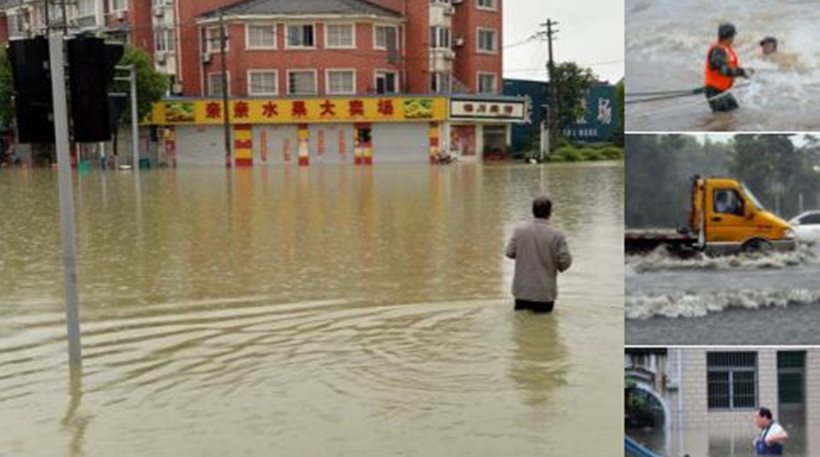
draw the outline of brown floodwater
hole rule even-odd
[[[574,165],[458,165],[438,168],[426,165],[321,166],[303,170],[289,168],[153,170],[139,173],[93,172],[74,176],[84,364],[82,373],[69,374],[65,336],[56,172],[48,170],[0,169],[0,456],[449,456],[609,455],[621,445],[623,308],[623,163]],[[566,231],[576,265],[561,280],[557,312],[550,316],[514,314],[508,293],[513,264],[503,258],[503,246],[515,223],[528,218],[531,197],[545,191],[555,198],[555,223]]]

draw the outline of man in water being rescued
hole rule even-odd
[[[771,411],[767,408],[762,407],[755,411],[753,419],[757,427],[761,429],[761,433],[754,443],[755,447],[756,455],[783,455],[784,444],[788,438],[788,434],[785,431],[773,418]]]
[[[794,54],[780,52],[778,48],[778,41],[775,37],[767,36],[760,41],[759,44],[761,48],[762,59],[776,64],[780,70],[792,71],[803,70],[799,64],[798,55]]]
[[[557,275],[570,267],[572,260],[566,241],[562,233],[549,224],[552,208],[552,202],[547,196],[539,196],[533,201],[532,208],[534,219],[516,227],[506,247],[506,257],[515,260],[515,270],[512,291],[515,301],[515,310],[530,310],[537,313],[548,313],[552,311],[557,295]]]
[[[711,45],[708,52],[705,67],[705,95],[713,112],[722,112],[731,111],[740,107],[732,94],[725,92],[732,88],[735,78],[740,77],[748,78],[754,72],[750,69],[744,69],[740,67],[739,59],[732,46],[737,32],[733,24],[725,23],[718,26],[718,41]]]

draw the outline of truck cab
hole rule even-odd
[[[698,246],[707,252],[717,254],[741,251],[789,250],[794,248],[796,244],[794,234],[788,222],[766,210],[745,185],[733,179],[723,178],[704,178],[696,177],[693,181],[692,210],[690,214],[690,227],[698,236]]]

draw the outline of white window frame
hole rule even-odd
[[[377,94],[378,92],[378,78],[380,74],[393,74],[395,77],[395,90],[392,92],[385,92],[384,95],[393,94],[399,94],[401,85],[400,84],[400,76],[399,72],[395,70],[385,69],[376,69],[374,72],[373,87]]]
[[[323,24],[324,46],[327,49],[356,49],[357,38],[356,33],[356,23],[350,22],[332,22]],[[351,31],[351,45],[331,45],[329,42],[329,36],[328,27],[331,26],[346,26],[350,27]]]
[[[353,95],[357,93],[357,71],[352,68],[330,68],[325,70],[325,93],[331,95]],[[339,72],[352,73],[352,86],[353,86],[351,91],[335,92],[331,91],[330,77],[330,73],[334,72]]]
[[[479,71],[476,77],[476,91],[478,94],[493,95],[498,95],[498,84],[499,82],[497,73],[493,72]],[[481,76],[492,76],[494,80],[494,87],[492,92],[485,92],[481,91]]]
[[[491,28],[477,27],[476,32],[476,52],[482,54],[498,54],[499,50],[499,45],[498,40],[499,36],[497,30]],[[481,32],[489,32],[493,33],[493,50],[487,50],[481,48]]]
[[[482,0],[476,0],[476,9],[484,11],[493,11],[493,12],[498,10],[498,0],[489,0],[491,4],[491,6],[480,5]]]
[[[314,69],[286,69],[286,95],[293,95],[302,96],[317,95],[318,93],[318,70]],[[290,81],[290,75],[293,73],[305,73],[307,72],[312,72],[314,76],[314,83],[313,92],[311,93],[298,94],[291,92]]]
[[[95,16],[97,11],[97,2],[94,0],[85,0],[87,4],[91,4],[91,11],[83,13],[80,8],[80,6],[83,2],[83,0],[78,0],[76,4],[76,18],[83,18]]]
[[[128,11],[128,0],[108,0],[108,5],[109,13],[126,12]],[[120,2],[123,4],[123,8],[115,9],[115,3],[117,3]]]
[[[279,74],[277,69],[249,69],[246,71],[246,75],[247,91],[248,95],[257,96],[275,96],[279,94]],[[272,73],[274,76],[274,88],[273,92],[257,92],[253,90],[252,79],[252,74],[259,74],[261,73]]]
[[[245,24],[245,50],[274,50],[278,49],[278,25],[275,23],[254,23],[253,22]],[[273,46],[265,46],[253,45],[251,42],[251,35],[250,31],[252,27],[267,28],[273,28]]]
[[[317,49],[318,33],[317,35],[318,27],[318,23],[302,22],[295,22],[291,23],[285,23],[284,27],[284,50],[308,50]],[[290,42],[288,33],[291,26],[313,26],[313,46],[299,46],[291,45]]]
[[[175,39],[176,37],[175,30],[171,28],[158,28],[154,30],[154,48],[155,52],[161,52],[172,53],[176,51],[176,45]],[[165,49],[159,49],[158,45],[161,41],[165,42]],[[164,40],[157,39],[160,36],[164,36]]]
[[[214,31],[219,32],[219,25],[211,25],[204,28],[205,34],[204,41],[205,39],[205,52],[213,54],[220,53],[221,50],[219,44],[219,35],[213,37],[210,32]],[[226,52],[230,50],[230,44],[231,42],[228,25],[226,23],[225,28],[225,33],[227,37],[225,44],[225,48]]]
[[[429,32],[432,37],[432,29],[436,30],[435,31],[435,41],[430,44],[431,49],[446,50],[451,50],[453,43],[453,32],[451,27],[439,26],[430,26],[431,31]],[[448,41],[447,46],[441,46],[442,34],[446,29]]]
[[[221,77],[222,73],[220,70],[215,72],[208,72],[206,76],[206,85],[205,92],[207,97],[220,97],[222,94],[213,95],[211,92],[211,75],[217,75]],[[231,94],[231,76],[230,71],[227,72],[227,86],[228,96],[232,95]]]
[[[373,24],[373,49],[378,50],[384,51],[388,51],[387,46],[379,46],[377,38],[378,34],[377,29],[382,28],[386,28],[393,29],[396,39],[396,50],[398,50],[400,46],[399,43],[400,42],[399,29],[396,25],[382,24]]]

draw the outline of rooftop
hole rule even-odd
[[[393,10],[376,5],[365,0],[243,0],[223,9],[225,15],[303,15],[333,15],[356,16],[379,16],[393,18],[401,18],[401,14]],[[202,15],[203,18],[213,18],[219,16],[219,10],[215,10]]]

